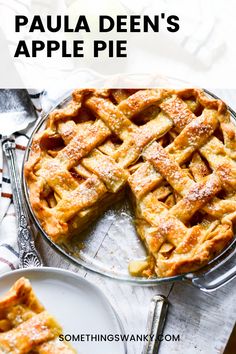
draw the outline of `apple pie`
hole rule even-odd
[[[103,89],[80,89],[73,92],[71,101],[63,108],[54,110],[49,116],[44,130],[35,135],[32,143],[30,155],[25,167],[25,175],[28,186],[32,208],[46,233],[56,243],[63,243],[73,236],[77,235],[115,202],[127,195],[131,198],[135,214],[135,224],[138,235],[146,246],[148,257],[146,262],[130,262],[129,271],[134,275],[167,277],[195,270],[206,264],[226,247],[233,238],[236,215],[236,130],[227,107],[221,100],[209,98],[201,89]]]
[[[32,354],[75,354],[76,352],[67,343],[58,341],[58,337],[62,332],[62,328],[52,316],[47,312],[37,298],[28,279],[22,277],[16,282],[6,295],[0,298],[0,353],[23,354],[29,353]]]

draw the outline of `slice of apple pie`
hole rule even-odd
[[[33,354],[75,354],[76,352],[66,343],[58,341],[58,336],[62,333],[62,329],[53,316],[50,315],[39,301],[36,296],[28,279],[24,278],[20,278],[13,286],[6,295],[0,298],[0,354],[24,354],[28,353]]]

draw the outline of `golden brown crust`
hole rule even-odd
[[[0,298],[0,353],[24,354],[34,352],[34,353],[49,354],[72,354],[76,352],[66,344],[58,342],[57,337],[62,333],[62,329],[56,321],[44,308],[37,298],[28,279],[24,278],[20,278],[12,287],[7,294]]]
[[[28,162],[25,167],[25,173],[30,192],[30,199],[33,209],[43,228],[54,242],[62,242],[70,237],[76,230],[80,230],[118,198],[124,186],[128,185],[132,191],[136,214],[136,229],[147,248],[151,261],[149,269],[142,262],[140,274],[149,276],[155,273],[159,276],[169,276],[194,270],[206,264],[232,240],[236,211],[236,130],[226,106],[221,100],[211,99],[200,89],[191,89],[172,90],[165,89],[119,90],[109,89],[103,90],[89,89],[73,91],[71,103],[66,107],[51,113],[45,130],[34,137]]]

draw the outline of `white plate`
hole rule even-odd
[[[50,313],[55,316],[58,321],[62,325],[64,334],[73,334],[77,336],[79,334],[121,334],[123,333],[118,316],[101,290],[76,274],[65,270],[54,268],[48,268],[23,269],[8,273],[4,275],[0,278],[0,296],[7,292],[16,280],[23,276],[30,280],[38,298]],[[75,341],[71,343],[75,349],[77,349],[79,354],[122,354],[127,352],[123,342],[107,341],[91,341],[77,342]]]

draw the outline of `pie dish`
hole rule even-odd
[[[196,270],[205,265],[225,248],[233,240],[236,214],[236,130],[226,106],[221,100],[209,98],[201,89],[145,89],[141,90],[129,89],[110,89],[104,90],[84,89],[73,91],[71,102],[65,108],[54,110],[50,115],[45,129],[34,136],[28,161],[25,166],[25,176],[29,190],[31,206],[42,227],[53,242],[60,244],[66,242],[74,235],[79,238],[80,233],[116,201],[128,194],[133,204],[137,234],[146,246],[148,257],[146,261],[135,261],[130,263],[129,269],[132,275],[168,277]]]
[[[57,322],[44,308],[37,298],[28,279],[23,277],[17,280],[7,294],[0,298],[0,353],[24,354],[26,353],[51,354],[70,354],[77,352],[65,342],[59,342],[58,337],[62,332],[62,328]]]

